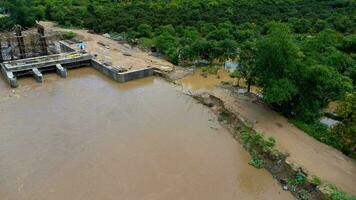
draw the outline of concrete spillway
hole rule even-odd
[[[0,64],[1,71],[4,77],[10,85],[12,87],[18,87],[17,77],[28,75],[32,75],[37,82],[43,82],[43,72],[51,71],[55,71],[58,75],[62,77],[66,77],[68,72],[67,71],[68,69],[87,66],[91,66],[116,81],[121,83],[153,75],[154,71],[154,68],[145,68],[123,72],[114,67],[105,65],[99,61],[94,59],[91,55],[84,51],[79,52],[73,49],[63,42],[61,42],[61,48],[66,49],[66,53],[57,54],[46,56],[22,59],[18,60],[8,61],[1,63]]]

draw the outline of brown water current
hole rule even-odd
[[[176,88],[163,80],[153,77],[121,84],[112,81],[90,68],[69,71],[69,77],[62,79],[53,74],[44,74],[44,84],[37,83],[31,78],[19,79],[19,89],[11,90],[4,81],[0,80],[0,199],[5,200],[109,200],[113,199],[138,200],[157,200],[178,199],[196,200],[265,199],[278,200],[293,199],[289,192],[282,191],[276,180],[266,171],[253,168],[248,163],[250,157],[223,127],[219,125],[214,114],[191,98],[183,94]]]

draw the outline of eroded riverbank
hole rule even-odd
[[[356,185],[356,162],[335,149],[319,142],[288,122],[288,120],[271,109],[254,95],[249,95],[243,94],[245,91],[227,84],[223,87],[214,87],[210,88],[202,86],[201,81],[205,79],[208,83],[216,86],[221,85],[221,80],[211,74],[209,80],[195,74],[193,74],[175,82],[181,84],[185,92],[198,94],[202,91],[207,91],[221,100],[229,111],[239,116],[250,126],[255,130],[263,134],[265,138],[274,137],[277,142],[277,149],[285,154],[289,155],[287,160],[294,165],[301,168],[309,173],[316,175],[322,179],[323,183],[330,182],[350,194],[355,195],[356,191],[354,185]]]
[[[44,84],[38,84],[30,78],[21,80],[22,87],[12,92],[5,83],[0,81],[0,120],[1,124],[0,139],[0,197],[4,200],[74,199],[194,199],[294,199],[289,192],[282,191],[278,184],[267,171],[255,169],[248,164],[250,157],[225,129],[217,122],[216,117],[209,109],[182,93],[169,83],[154,77],[121,84],[113,82],[91,68],[72,70],[67,79],[60,79],[54,74],[47,75]]]

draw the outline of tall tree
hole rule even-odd
[[[257,69],[258,84],[263,87],[265,100],[269,103],[283,107],[291,102],[298,92],[298,90],[294,78],[298,73],[298,49],[290,32],[290,31],[286,25],[277,23],[270,24],[268,35],[259,40],[257,44],[257,53],[256,57],[257,63]]]
[[[34,25],[36,21],[36,16],[38,12],[37,11],[32,0],[12,0],[10,1],[8,0],[6,6],[7,6],[9,11],[10,17],[15,23],[19,24],[24,27],[30,27]]]
[[[239,70],[242,77],[246,80],[247,86],[247,91],[250,92],[251,88],[251,84],[253,83],[256,76],[257,69],[256,66],[256,52],[257,50],[256,45],[256,41],[254,40],[252,41],[246,41],[241,47],[239,67]]]

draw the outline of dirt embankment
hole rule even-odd
[[[271,109],[254,95],[250,94],[244,94],[243,91],[229,84],[226,84],[222,86],[208,91],[223,103],[226,109],[238,116],[241,121],[254,130],[262,134],[265,138],[272,137],[276,139],[276,149],[287,156],[286,161],[293,164],[295,168],[300,169],[307,174],[312,174],[321,178],[323,184],[331,183],[335,185],[339,188],[350,194],[355,195],[356,191],[356,162],[333,148],[319,142],[288,122],[288,120]],[[180,80],[188,74],[181,73],[177,82],[177,73],[173,72],[168,75],[164,76],[168,80],[176,84],[180,84]],[[200,92],[195,90],[184,91],[190,94]],[[172,76],[176,78],[172,79]]]
[[[314,174],[321,178],[321,179],[334,184],[338,187],[351,194],[356,196],[356,162],[335,149],[316,140],[293,125],[289,123],[287,119],[274,111],[261,101],[255,96],[247,95],[238,93],[236,89],[228,84],[213,91],[214,95],[221,99],[227,108],[235,113],[237,113],[254,128],[253,129],[261,133],[266,137],[274,137],[277,141],[276,148],[282,152],[289,155],[288,157],[288,161],[297,165],[310,173]]]
[[[268,140],[263,139],[263,137],[252,128],[250,123],[243,118],[240,114],[232,111],[226,107],[224,101],[218,97],[207,93],[202,93],[200,94],[190,95],[199,102],[209,107],[218,115],[223,116],[220,122],[231,132],[235,139],[239,141],[248,152],[254,157],[258,156],[262,163],[264,168],[272,174],[274,178],[278,180],[284,190],[288,190],[298,199],[320,200],[321,199],[331,199],[332,193],[338,191],[334,186],[327,184],[321,185],[321,181],[315,176],[310,174],[301,168],[287,161],[288,155],[281,152],[272,146],[268,146]]]

